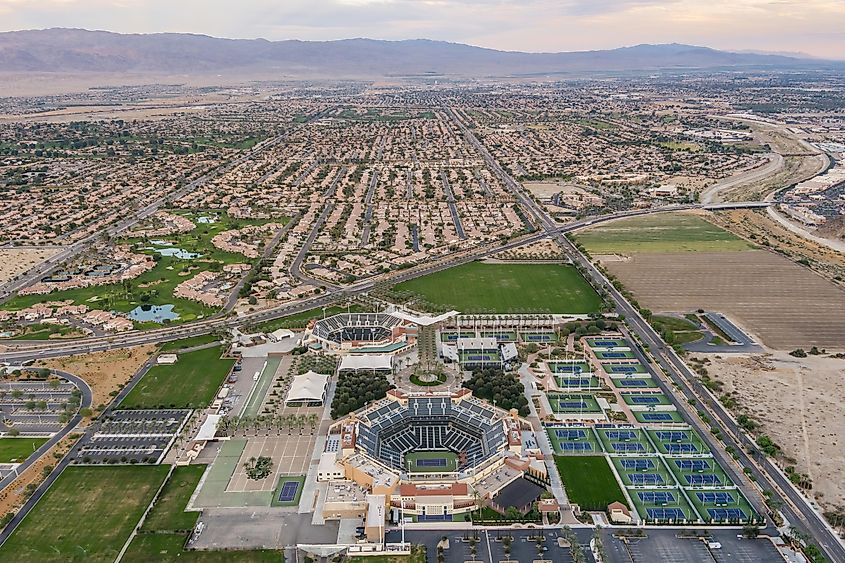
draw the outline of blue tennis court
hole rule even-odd
[[[617,382],[623,387],[635,388],[633,387],[647,387],[648,385],[646,381],[641,379],[632,379],[630,380],[624,379]]]
[[[530,335],[525,335],[524,337],[528,342],[548,341],[552,339],[552,335],[542,334],[534,334]]]
[[[673,493],[664,491],[647,491],[643,492],[638,492],[637,495],[642,502],[657,504],[673,502],[673,503],[677,501]]]
[[[648,518],[657,520],[670,519],[685,519],[685,516],[682,510],[678,508],[647,508],[646,510]]]
[[[688,433],[680,431],[656,431],[655,434],[658,440],[665,441],[681,441],[690,439]]]
[[[635,485],[661,485],[665,483],[664,479],[660,474],[644,473],[627,474],[627,475],[631,483]]]
[[[660,402],[660,399],[657,397],[645,395],[640,396],[635,396],[630,399],[633,404],[642,405],[656,404]]]
[[[593,447],[591,443],[581,442],[575,443],[569,442],[571,443],[563,443],[559,445],[563,451],[575,452],[582,451],[593,451]]]
[[[645,452],[645,448],[642,444],[635,442],[615,442],[611,444],[611,445],[614,450],[618,452]]]
[[[575,439],[586,438],[586,431],[578,429],[556,429],[555,432],[556,437],[564,439]]]
[[[279,493],[278,500],[280,502],[290,502],[294,500],[300,485],[300,482],[296,481],[289,481],[284,483]]]
[[[560,366],[555,366],[555,373],[567,373],[580,374],[582,371],[582,367],[578,365],[564,365]]]
[[[742,509],[736,508],[707,508],[708,515],[715,520],[740,519],[747,519],[747,515]]]
[[[735,502],[734,496],[727,492],[697,492],[696,495],[699,500],[704,503],[721,504],[729,504]]]
[[[558,383],[563,387],[589,387],[592,381],[588,378],[561,378]]]
[[[429,459],[416,459],[416,465],[422,467],[446,467],[448,461],[444,458],[433,458]]]
[[[614,340],[594,340],[591,345],[594,347],[612,348],[617,346],[620,344]]]
[[[704,460],[680,460],[676,459],[674,462],[678,468],[684,471],[702,471],[710,469],[710,465],[708,461]]]
[[[683,475],[688,485],[695,486],[718,485],[722,485],[722,481],[717,475],[711,474],[705,474],[701,475],[694,474],[690,475]]]
[[[631,366],[613,365],[609,366],[611,373],[634,373],[638,372],[638,368],[635,366]]]
[[[606,352],[601,352],[601,357],[609,359],[614,358],[625,358],[629,355],[624,352],[620,352],[604,351]]]
[[[643,420],[647,422],[669,421],[673,420],[672,415],[665,413],[643,413],[642,416]]]
[[[652,469],[654,469],[656,466],[653,460],[647,459],[621,459],[620,463],[623,469],[628,470],[637,470],[642,471]]]
[[[669,454],[694,453],[698,452],[698,448],[695,444],[687,443],[683,443],[679,444],[675,443],[668,444],[663,444]]]
[[[563,409],[587,409],[589,408],[586,402],[580,401],[581,402],[567,401],[558,401],[558,408]]]
[[[604,432],[608,439],[625,440],[634,439],[637,437],[637,433],[632,430],[608,430]]]

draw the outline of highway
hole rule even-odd
[[[725,444],[733,447],[741,466],[749,468],[756,482],[774,492],[773,497],[785,501],[781,510],[792,525],[813,537],[830,561],[845,561],[845,545],[817,511],[810,505],[804,495],[793,486],[784,475],[744,432],[716,398],[697,380],[694,373],[628,301],[582,253],[562,234],[544,208],[535,201],[522,193],[522,188],[497,164],[493,170],[505,185],[511,187],[515,195],[532,213],[547,234],[554,237],[588,276],[594,287],[604,289],[615,304],[618,315],[623,315],[631,331],[641,340],[675,386],[662,385],[675,399],[686,419],[709,444],[723,466],[735,474],[735,481],[748,490],[748,481],[738,474],[734,465],[728,458],[723,446],[717,442],[706,425],[698,418],[689,402],[704,403],[713,417],[709,425],[721,431]],[[485,162],[495,161],[487,150],[460,121],[450,108],[450,113],[470,143],[478,150]],[[751,460],[747,451],[755,452],[755,459]]]

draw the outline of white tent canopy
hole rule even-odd
[[[392,371],[393,361],[393,356],[389,354],[369,354],[365,355],[347,355],[343,356],[340,366],[340,371],[377,370],[381,370]]]
[[[322,402],[324,398],[329,376],[324,374],[319,374],[310,370],[304,374],[294,377],[286,398],[286,403],[295,402]]]

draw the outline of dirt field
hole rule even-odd
[[[799,359],[782,352],[750,357],[743,356],[698,355],[710,359],[711,363],[707,368],[710,375],[724,384],[724,392],[738,392],[739,412],[746,413],[761,425],[763,432],[771,437],[795,463],[796,470],[811,477],[814,495],[826,509],[836,506],[845,506],[845,427],[840,423],[845,417],[845,389],[841,386],[845,375],[845,360],[814,356]]]
[[[57,253],[60,249],[54,246],[49,248],[30,248],[0,249],[0,283],[4,283],[25,272]]]
[[[656,312],[687,312],[700,308],[722,312],[756,335],[769,347],[788,350],[798,347],[808,348],[814,345],[827,348],[845,349],[845,297],[845,290],[785,258],[762,249],[736,252],[678,252],[633,254],[628,262],[611,261],[605,264],[606,268],[620,279],[644,306]]]
[[[95,407],[102,404],[107,404],[112,398],[109,393],[117,390],[130,379],[133,375],[153,353],[158,348],[154,345],[148,345],[133,348],[53,359],[37,362],[37,366],[63,370],[83,378],[91,388],[93,397],[92,403]]]
[[[788,230],[767,216],[764,211],[740,210],[734,210],[709,215],[710,220],[748,240],[761,245],[779,248],[795,259],[807,258],[813,269],[830,279],[838,277],[845,280],[845,254],[837,252],[827,247],[806,239]]]

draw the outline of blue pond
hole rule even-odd
[[[173,311],[174,305],[170,304],[160,306],[146,304],[148,305],[140,305],[128,313],[128,319],[139,322],[153,322],[162,323],[165,321],[172,321],[178,319],[179,315]]]
[[[184,249],[173,247],[166,248],[158,248],[152,249],[156,252],[163,256],[171,257],[175,257],[181,259],[188,260],[198,258],[202,256],[201,254],[197,253],[193,253]]]

